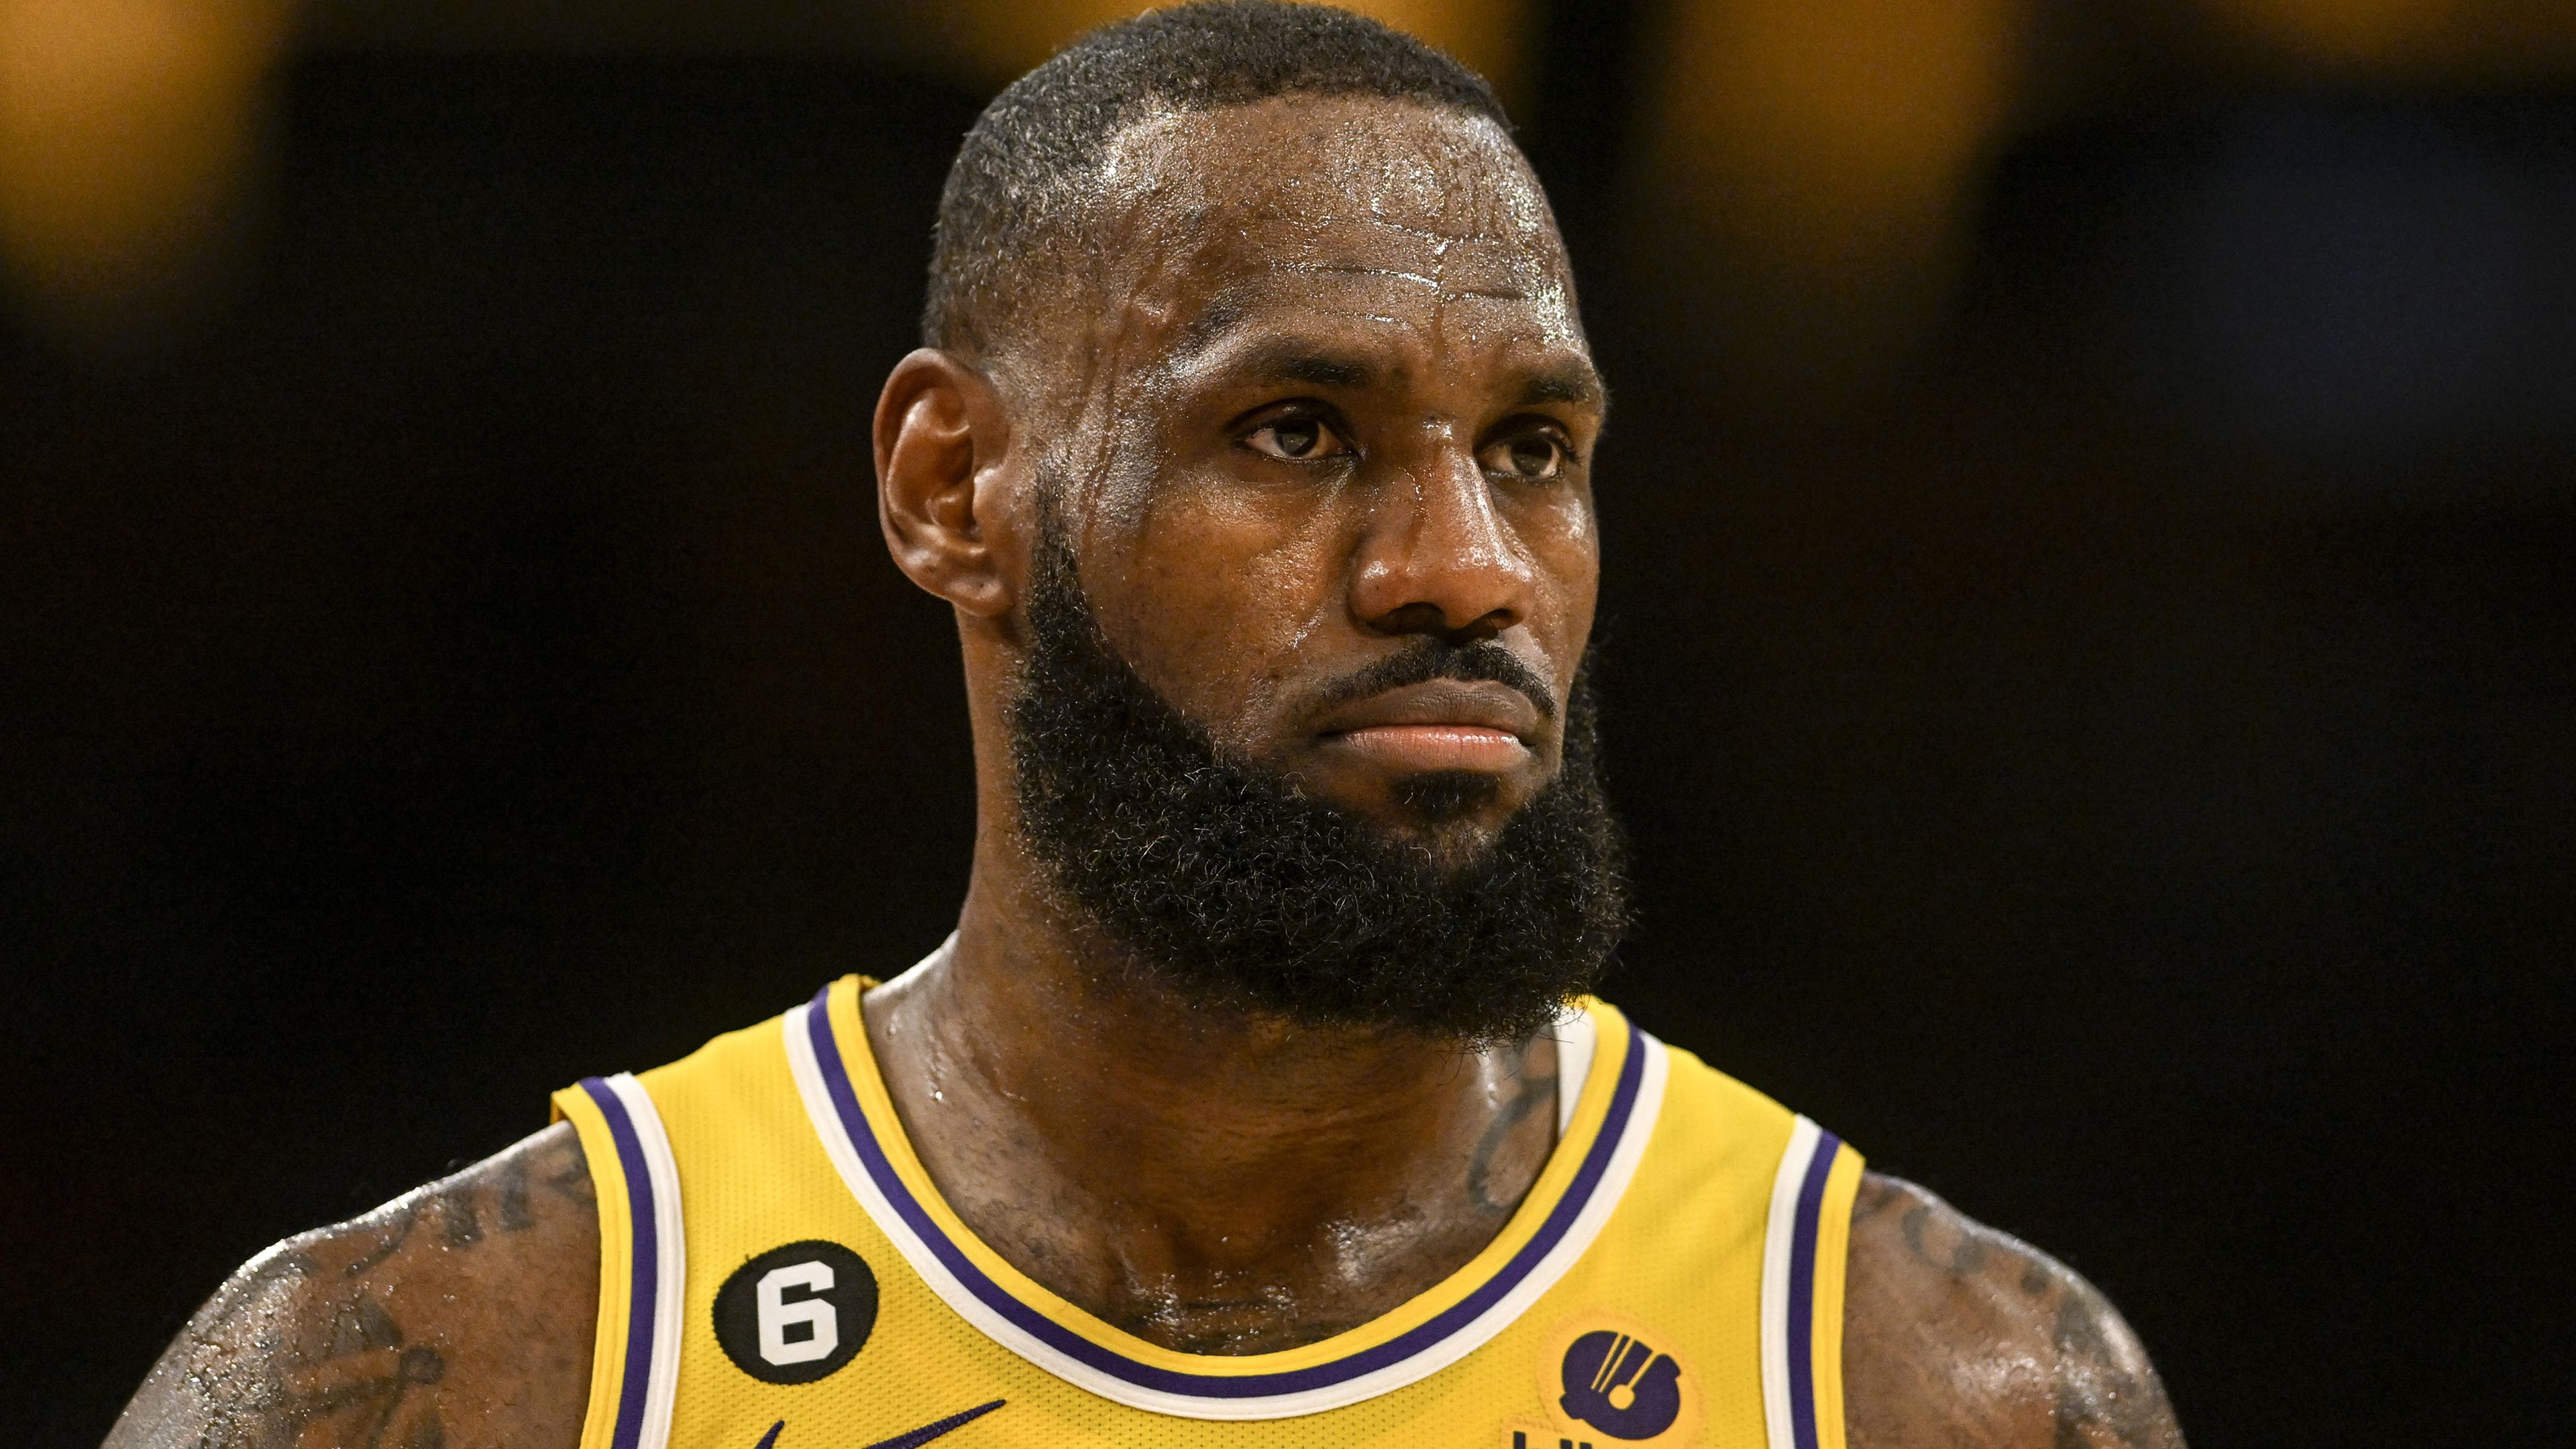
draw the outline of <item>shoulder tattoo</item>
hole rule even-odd
[[[316,1444],[371,1449],[573,1449],[586,1399],[597,1269],[597,1222],[587,1164],[571,1129],[559,1126],[360,1218],[290,1240],[255,1258],[228,1281],[175,1339],[111,1432],[105,1449],[274,1449]]]
[[[1910,1449],[1923,1445],[1991,1445],[2017,1449],[2181,1449],[2183,1441],[2163,1386],[2138,1339],[2108,1300],[2074,1271],[2018,1239],[1976,1223],[1920,1187],[1871,1173],[1855,1204],[1845,1336],[1847,1412],[1853,1449]]]

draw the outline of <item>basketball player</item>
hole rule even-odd
[[[1907,1184],[1866,1173],[1853,1149],[1586,995],[1627,921],[1618,840],[1598,785],[1585,655],[1599,562],[1591,458],[1605,411],[1551,212],[1484,82],[1388,29],[1330,10],[1250,2],[1171,9],[1096,33],[1006,90],[967,137],[942,199],[923,347],[895,366],[875,414],[882,525],[897,566],[956,610],[978,766],[978,844],[956,934],[883,985],[857,976],[657,1072],[589,1079],[556,1095],[557,1124],[475,1168],[253,1259],[180,1335],[112,1433],[110,1445],[551,1449],[975,1449],[979,1446],[1476,1446],[1485,1449],[2180,1445],[2158,1378],[2114,1310],[2071,1271]]]

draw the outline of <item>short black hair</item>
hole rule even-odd
[[[997,350],[1024,300],[1037,293],[1036,259],[1058,251],[1049,233],[1078,223],[1090,189],[1082,183],[1112,139],[1137,120],[1151,113],[1208,111],[1293,94],[1370,96],[1450,108],[1491,119],[1509,132],[1509,119],[1490,84],[1456,60],[1379,22],[1328,6],[1263,0],[1199,0],[1098,28],[1014,82],[986,108],[967,134],[948,175],[939,207],[922,330],[923,344],[976,357]]]

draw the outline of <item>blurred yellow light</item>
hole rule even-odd
[[[1652,116],[1634,202],[1641,249],[1668,281],[1676,301],[1668,322],[1725,374],[1819,394],[1859,385],[1899,355],[1935,317],[1963,248],[1967,199],[1999,141],[2020,75],[2025,14],[2023,0],[1684,0],[1671,11],[1656,48]]]
[[[2576,74],[2576,4],[2566,0],[2201,0],[2211,25],[2245,45],[2247,54],[2311,76],[2360,76],[2398,82],[2472,85],[2557,80]]]
[[[1962,174],[1978,159],[2002,118],[2016,53],[2021,7],[2015,0],[1737,0],[1688,6],[1673,34],[1652,148],[1691,201],[1737,213],[1794,249],[1866,247],[1882,239],[1851,231],[1864,217],[1944,206]]]
[[[48,311],[111,306],[128,293],[165,288],[187,269],[191,254],[224,219],[254,154],[258,87],[283,38],[285,11],[279,0],[0,0],[0,256],[17,291]]]
[[[2220,0],[2223,18],[2235,28],[2299,58],[2334,65],[2368,64],[2403,59],[2408,50],[2446,32],[2460,8],[2459,0]]]

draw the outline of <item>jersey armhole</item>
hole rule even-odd
[[[1842,1362],[1845,1291],[1852,1215],[1864,1166],[1861,1154],[1846,1147],[1839,1152],[1825,1184],[1819,1215],[1815,1267],[1814,1380],[1818,1449],[1846,1449]]]
[[[667,1449],[677,1374],[685,1259],[676,1165],[651,1096],[630,1074],[587,1079],[553,1096],[554,1115],[573,1124],[588,1163],[599,1215],[600,1261],[599,1306],[591,1379],[580,1449]]]
[[[1766,1449],[1846,1449],[1842,1381],[1842,1320],[1851,1213],[1863,1167],[1861,1155],[1805,1117],[1797,1117],[1776,1170],[1765,1231],[1761,1283],[1761,1369]]]
[[[551,1100],[553,1121],[570,1121],[581,1144],[593,1186],[599,1229],[598,1307],[587,1405],[578,1449],[611,1449],[621,1393],[627,1329],[631,1314],[631,1210],[615,1147],[602,1113],[579,1086],[556,1091]]]

